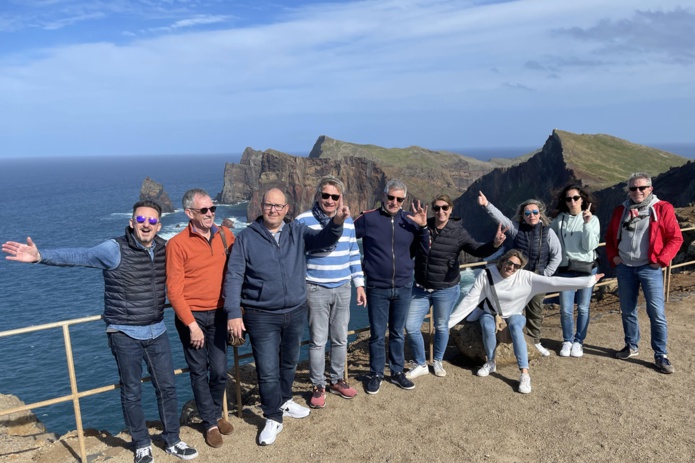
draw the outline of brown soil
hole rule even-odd
[[[623,333],[615,297],[610,295],[592,304],[592,318],[583,358],[561,358],[555,354],[560,349],[560,316],[554,307],[547,312],[544,324],[544,344],[553,351],[551,357],[531,361],[532,393],[526,396],[516,392],[519,374],[514,366],[498,368],[498,372],[486,378],[475,377],[475,366],[467,364],[452,346],[444,362],[448,374],[444,379],[429,375],[415,379],[417,388],[407,392],[385,381],[378,395],[366,395],[359,381],[368,371],[368,359],[362,345],[350,352],[350,376],[360,395],[350,401],[329,395],[325,409],[312,411],[311,416],[301,420],[285,419],[285,427],[273,446],[256,446],[256,438],[264,422],[258,406],[246,406],[243,419],[229,418],[236,429],[219,450],[205,446],[199,428],[182,427],[181,438],[199,450],[198,463],[272,461],[295,462],[318,461],[372,461],[569,462],[695,462],[695,439],[692,430],[695,401],[692,394],[695,347],[693,314],[695,275],[677,274],[670,303],[666,304],[669,324],[669,353],[677,372],[669,376],[655,371],[649,340],[649,324],[644,309],[639,310],[642,336],[640,356],[626,361],[615,360],[614,353],[623,346]],[[60,442],[32,450],[10,450],[10,443],[0,438],[0,458],[6,462],[74,462],[78,451],[77,438],[63,438]],[[125,433],[114,437],[96,433],[86,441],[91,462],[130,463],[133,457]],[[307,370],[298,370],[294,399],[301,403],[308,401],[309,387]],[[157,445],[154,460],[176,462]]]

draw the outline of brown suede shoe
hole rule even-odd
[[[230,435],[234,430],[233,425],[228,421],[223,418],[222,418],[217,421],[218,428],[220,433],[224,435]]]
[[[212,427],[206,431],[205,436],[205,440],[208,445],[214,448],[220,448],[223,444],[223,440],[222,436],[218,427]]]

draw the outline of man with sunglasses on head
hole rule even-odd
[[[664,291],[662,267],[667,267],[680,249],[683,239],[672,205],[654,195],[650,175],[643,173],[633,173],[628,180],[628,198],[614,210],[606,235],[606,252],[609,263],[616,268],[616,272],[622,320],[625,338],[625,347],[616,354],[616,358],[626,360],[639,354],[638,345],[640,338],[637,310],[638,288],[642,286],[646,302],[646,309],[651,325],[651,344],[654,354],[656,368],[663,373],[669,374],[674,373],[674,368],[667,356],[667,322],[664,309]]]
[[[404,375],[404,333],[413,285],[414,258],[417,248],[426,253],[429,246],[429,232],[427,228],[427,206],[423,209],[420,204],[412,204],[412,215],[401,210],[407,194],[407,186],[399,179],[392,179],[385,185],[381,207],[364,213],[355,220],[356,238],[363,238],[363,266],[366,278],[366,292],[370,330],[370,375],[365,387],[367,394],[378,394],[384,377],[385,361],[385,331],[389,330],[389,366],[392,383],[403,389],[410,390],[416,386]]]
[[[76,266],[102,269],[105,283],[103,320],[106,324],[108,342],[118,367],[122,410],[135,450],[135,463],[149,463],[153,461],[151,442],[141,402],[142,361],[146,363],[156,393],[166,452],[185,460],[197,458],[198,452],[179,439],[179,416],[171,349],[163,318],[165,301],[165,241],[155,235],[161,230],[161,207],[153,201],[143,200],[133,205],[133,215],[123,236],[109,240],[91,248],[65,248],[40,251],[29,237],[26,243],[6,242],[1,249],[10,255],[5,258],[14,261],[66,267]]]
[[[223,308],[222,287],[229,252],[236,238],[228,228],[216,226],[214,222],[216,208],[211,198],[204,190],[195,188],[188,191],[183,196],[182,203],[185,214],[190,219],[187,227],[169,241],[167,245],[167,295],[176,313],[176,327],[183,346],[184,355],[190,370],[190,379],[195,402],[204,427],[205,442],[216,449],[224,444],[222,436],[233,433],[233,426],[221,415],[227,376],[227,344],[226,315]]]
[[[306,253],[335,245],[343,233],[343,223],[350,215],[349,207],[341,205],[322,230],[315,230],[303,223],[286,219],[289,207],[286,196],[280,189],[272,188],[263,195],[261,206],[263,214],[240,233],[231,255],[225,282],[225,308],[228,320],[227,325],[231,336],[241,337],[244,331],[248,332],[255,362],[262,411],[267,422],[258,437],[258,445],[272,445],[283,428],[283,417],[304,418],[310,414],[310,409],[294,402],[292,390],[299,353],[300,343],[307,317],[306,292]]]
[[[334,245],[307,253],[307,263],[306,278],[310,343],[309,347],[310,377],[313,387],[312,397],[309,404],[313,408],[323,408],[325,404],[326,390],[325,367],[325,345],[329,338],[331,344],[329,369],[330,379],[329,391],[346,399],[351,399],[357,394],[356,390],[348,384],[344,377],[347,352],[347,335],[350,316],[351,287],[350,282],[354,281],[358,305],[366,306],[366,299],[360,253],[355,236],[354,222],[348,217],[343,226],[343,233],[339,241]],[[322,230],[337,212],[342,203],[345,188],[343,182],[331,175],[321,179],[317,185],[314,205],[312,209],[299,215],[296,220],[307,225],[314,230]]]

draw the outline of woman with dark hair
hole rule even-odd
[[[561,261],[561,245],[555,232],[549,227],[550,221],[545,214],[545,206],[543,202],[537,199],[530,199],[523,202],[518,206],[516,216],[511,220],[489,202],[483,193],[479,191],[478,204],[485,208],[492,219],[506,227],[511,243],[508,242],[507,247],[521,250],[528,258],[528,263],[524,268],[530,271],[541,275],[550,276],[554,274]],[[543,302],[545,294],[539,293],[529,301],[526,308],[527,326],[527,334],[532,338],[535,348],[545,357],[551,354],[541,343],[541,328],[543,316]]]
[[[498,260],[495,266],[490,266],[478,275],[470,291],[458,305],[450,317],[449,324],[450,329],[466,317],[483,301],[487,299],[486,309],[480,316],[480,321],[487,361],[477,372],[478,376],[484,377],[496,371],[495,353],[497,342],[495,334],[495,315],[501,316],[507,324],[512,340],[514,352],[521,375],[518,392],[523,393],[531,393],[531,384],[528,366],[528,355],[523,330],[526,320],[522,313],[525,305],[537,294],[543,294],[550,291],[558,291],[581,288],[591,288],[604,274],[576,278],[547,277],[522,269],[528,263],[525,255],[519,249],[510,249]]]
[[[430,232],[430,247],[426,250],[418,248],[415,258],[415,282],[406,323],[406,333],[411,349],[415,366],[406,373],[408,380],[430,373],[425,358],[424,340],[421,331],[423,321],[431,306],[433,307],[433,322],[435,327],[433,369],[435,375],[441,377],[446,375],[442,361],[449,337],[448,321],[450,314],[460,295],[460,280],[459,255],[462,250],[478,257],[486,257],[495,253],[506,237],[500,226],[494,239],[486,243],[481,243],[473,239],[461,223],[461,218],[451,217],[453,203],[448,195],[442,193],[430,203],[435,216],[428,219],[427,226]]]
[[[599,243],[600,229],[599,220],[591,212],[592,200],[588,192],[578,184],[565,186],[558,196],[557,214],[551,225],[560,240],[562,248],[562,259],[556,275],[567,277],[584,276],[596,273],[597,269],[595,264],[596,252]],[[583,353],[583,343],[585,339],[589,322],[589,310],[592,292],[592,288],[584,288],[577,290],[562,291],[560,295],[561,323],[563,334],[563,343],[559,355],[563,357],[581,357]],[[575,298],[577,305],[576,333],[573,317]]]

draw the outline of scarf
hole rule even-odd
[[[639,221],[649,217],[649,206],[654,199],[653,193],[650,193],[641,203],[633,203],[629,201],[631,203],[627,208],[624,221],[623,222],[623,228],[630,231],[634,231]]]
[[[332,218],[325,214],[325,213],[321,208],[318,202],[315,202],[311,210],[312,213],[315,219],[321,224],[322,228],[326,227]],[[336,249],[337,243],[329,247],[318,250],[313,251],[312,253],[330,253]]]

